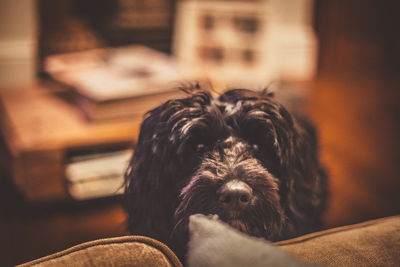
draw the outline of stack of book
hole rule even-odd
[[[177,62],[170,56],[144,46],[134,45],[123,47],[98,49],[66,54],[54,55],[47,57],[44,64],[44,69],[51,77],[55,81],[68,89],[69,97],[90,121],[127,119],[131,119],[142,115],[149,110],[170,98],[182,95],[178,89],[182,81],[193,79],[187,69],[181,68]]]
[[[65,167],[65,175],[69,194],[73,199],[82,200],[118,195],[124,192],[124,174],[128,166],[132,153],[131,149],[112,152],[95,154],[72,157]]]

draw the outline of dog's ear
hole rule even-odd
[[[166,242],[173,223],[169,214],[173,214],[173,202],[177,202],[172,197],[170,192],[176,190],[173,185],[174,181],[164,182],[175,178],[169,177],[170,169],[174,169],[175,157],[171,147],[170,133],[171,129],[168,126],[168,120],[182,108],[179,102],[169,101],[147,113],[145,120],[142,123],[138,140],[135,146],[134,153],[125,177],[125,208],[128,214],[128,228],[131,233],[141,235],[152,237],[162,242]],[[162,196],[160,192],[166,192]],[[167,202],[170,206],[166,207]]]
[[[202,117],[202,110],[211,102],[211,96],[206,92],[197,91],[186,98],[170,100],[149,112],[142,124],[135,150],[125,177],[126,207],[128,214],[128,229],[133,233],[152,237],[163,242],[168,240],[174,224],[173,215],[178,202],[179,193],[184,183],[183,179],[190,176],[191,169],[189,165],[185,164],[180,160],[188,160],[183,154],[186,150],[185,146],[189,146],[194,142],[191,137],[195,131],[200,131],[202,127],[209,127]]]
[[[289,210],[289,220],[292,226],[303,232],[308,232],[319,228],[321,223],[320,220],[322,211],[324,210],[328,193],[326,187],[327,176],[323,167],[319,160],[317,134],[314,126],[306,118],[295,118],[294,122],[294,133],[292,143],[287,145],[288,155],[287,161],[289,165],[287,166],[288,174],[286,186],[287,194],[287,206]]]
[[[326,175],[318,157],[318,150],[317,135],[315,129],[309,121],[303,118],[296,117],[272,98],[264,95],[256,95],[240,90],[234,90],[225,95],[225,99],[242,101],[240,112],[237,116],[237,127],[244,139],[257,145],[259,153],[258,157],[270,172],[278,178],[281,200],[281,204],[287,212],[289,227],[295,230],[306,232],[316,228],[314,222],[318,222],[325,204],[326,194]],[[290,228],[285,233],[290,237]]]

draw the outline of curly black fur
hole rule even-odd
[[[131,233],[141,235],[149,236],[168,244],[181,259],[185,253],[188,238],[187,225],[189,216],[196,213],[209,214],[217,214],[220,218],[239,230],[255,236],[275,241],[317,230],[321,223],[321,214],[326,204],[326,175],[318,159],[317,141],[314,129],[306,120],[294,117],[269,94],[242,89],[230,90],[215,99],[207,92],[198,88],[192,88],[187,98],[171,100],[149,112],[142,124],[135,152],[126,175],[126,188],[128,220],[128,227]],[[222,206],[218,198],[219,189],[225,184],[234,179],[244,182],[252,188],[252,198],[247,207],[239,210],[232,210]]]

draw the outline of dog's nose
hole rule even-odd
[[[250,202],[252,197],[252,190],[250,186],[244,182],[237,180],[232,180],[223,185],[218,191],[219,195],[219,203],[227,207],[235,208],[236,207],[243,207],[247,206]]]

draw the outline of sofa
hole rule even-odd
[[[249,242],[258,242],[258,250],[272,248],[270,255],[251,255],[250,259],[258,258],[256,263],[252,262],[250,266],[308,266],[308,264],[327,266],[400,266],[400,215],[373,220],[352,225],[339,227],[305,235],[293,239],[272,243],[265,241],[251,239]],[[60,252],[20,265],[24,267],[31,266],[41,267],[46,266],[182,266],[182,264],[172,251],[165,245],[151,238],[140,236],[124,236],[114,238],[102,239],[81,244]],[[215,231],[221,232],[221,237],[226,237],[229,233],[230,229],[221,230],[211,224],[212,229],[206,229],[209,235],[193,241],[193,225],[189,226],[191,230],[191,240],[189,244],[189,266],[243,266],[243,262],[235,260],[233,264],[223,260],[229,257],[233,257],[222,252],[237,249],[242,250],[245,243],[234,236],[230,239],[223,238],[230,244],[216,245],[215,238],[220,238],[215,236]],[[269,258],[278,255],[277,251],[282,251],[282,254],[294,259],[290,264],[267,264]],[[211,240],[203,241],[213,235],[212,243],[215,247],[207,247]],[[211,252],[219,258],[209,260]],[[242,235],[240,238],[247,238],[239,232],[232,235]],[[217,246],[223,246],[224,250],[219,250]],[[235,257],[240,257],[240,253],[235,253]]]

